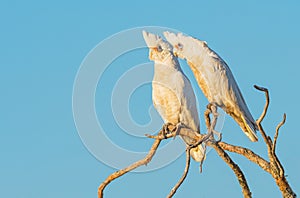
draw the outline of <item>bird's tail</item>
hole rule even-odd
[[[247,118],[245,119],[243,115],[242,118],[242,119],[245,127],[242,128],[245,133],[249,139],[253,142],[257,142],[258,140],[258,138],[256,134],[256,130],[258,130],[257,123],[256,125],[255,121],[251,121],[248,119]]]
[[[205,145],[199,144],[197,147],[193,148],[192,148],[190,152],[193,159],[198,162],[202,163],[205,159],[206,154],[205,154],[206,152]]]

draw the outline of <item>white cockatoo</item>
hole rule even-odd
[[[176,34],[168,32],[164,32],[164,35],[169,43],[173,46],[173,53],[180,58],[185,59],[193,72],[199,86],[208,100],[210,104],[220,107],[236,121],[251,141],[256,142],[258,139],[256,133],[258,129],[257,125],[248,108],[236,81],[230,69],[223,59],[218,54],[208,47],[206,42],[189,36],[186,36],[181,33]]]
[[[196,103],[196,99],[190,82],[182,71],[177,59],[173,54],[171,45],[160,37],[151,33],[143,31],[144,39],[149,49],[149,59],[154,61],[154,75],[152,83],[152,98],[154,106],[164,121],[165,125],[171,124],[176,126],[176,130],[186,130],[200,133],[200,123]],[[200,144],[196,147],[191,149],[191,155],[195,161],[203,163],[202,162],[205,156],[205,145]],[[192,145],[196,142],[186,136],[181,136],[187,145]],[[177,131],[178,135],[181,131]]]

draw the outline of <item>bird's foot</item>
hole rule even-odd
[[[213,134],[217,136],[217,138],[216,140],[213,136],[213,138],[217,143],[221,141],[222,139],[222,133],[215,130],[211,131],[213,132]]]
[[[207,108],[211,110],[209,111],[214,115],[212,116],[218,117],[219,115],[219,113],[217,111],[217,104],[213,103],[211,103],[207,105]]]
[[[189,146],[192,148],[195,148],[196,147],[200,144],[205,143],[211,139],[212,136],[213,138],[213,134],[214,133],[210,132],[208,133],[202,136],[204,137],[202,138],[195,143]]]
[[[163,125],[162,130],[162,134],[166,140],[168,134],[169,134],[175,131],[176,129],[177,131],[177,125],[175,126],[171,123],[167,123]]]
[[[219,115],[217,111],[217,104],[213,103],[209,103],[207,106],[207,108],[204,114],[205,119],[206,123],[207,130],[211,130],[209,129],[215,124],[210,122],[215,121],[216,121],[216,120]],[[212,114],[213,119],[211,119],[210,114]]]
[[[208,141],[213,143],[217,143],[221,141],[222,139],[222,133],[214,130],[210,130],[212,131],[210,132],[205,136],[208,136],[204,138],[206,142]],[[216,139],[214,135],[218,136],[217,137]]]
[[[176,136],[178,136],[180,132],[180,130],[184,125],[179,122],[179,123],[175,125],[177,126],[173,129],[172,133],[173,132],[175,131],[175,135],[174,138],[175,140]]]

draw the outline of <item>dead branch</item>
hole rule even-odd
[[[255,85],[254,84],[254,88],[255,88],[260,91],[265,92],[266,102],[262,113],[258,120],[256,122],[259,130],[266,144],[268,151],[268,153],[271,149],[271,146],[270,139],[266,134],[261,124],[261,123],[265,117],[267,113],[269,105],[269,101],[270,102],[268,89],[266,89],[266,88]]]
[[[145,165],[149,163],[156,152],[157,149],[160,144],[162,139],[156,138],[149,152],[145,158],[141,160],[136,162],[129,166],[121,170],[117,171],[112,174],[102,183],[101,184],[98,189],[98,198],[102,198],[103,196],[103,192],[105,188],[109,183],[127,173],[143,165]]]
[[[285,114],[284,113],[284,118],[282,122],[277,126],[276,131],[274,138],[274,142],[272,144],[272,141],[270,137],[266,135],[261,123],[266,115],[269,105],[270,102],[269,93],[268,89],[255,85],[254,87],[260,91],[266,92],[265,93],[266,100],[265,107],[261,116],[257,121],[258,128],[260,132],[263,137],[266,144],[267,145],[270,168],[270,173],[274,179],[277,185],[282,193],[283,198],[292,198],[296,197],[296,195],[293,191],[286,179],[284,172],[284,169],[276,154],[275,150],[278,136],[280,127],[284,125],[286,118]]]
[[[233,171],[237,178],[240,185],[242,189],[242,192],[245,198],[251,198],[251,192],[247,183],[247,181],[241,169],[219,145],[219,143],[212,138],[214,140],[208,141],[205,143],[208,144],[213,148],[215,149],[217,153],[223,160]],[[207,109],[205,112],[205,116],[207,127],[209,131],[208,134],[212,134],[215,129],[215,128],[217,121],[218,115],[216,106],[209,104],[208,106],[207,104]],[[210,118],[210,114],[212,114],[213,118],[212,123]]]
[[[286,120],[286,115],[284,112],[283,119],[278,125],[276,128],[276,132],[274,138],[272,148],[272,153],[275,153],[277,141],[279,133],[280,128],[285,124]]]
[[[257,123],[261,123],[265,117],[269,106],[269,93],[267,89],[263,87],[257,86],[259,85],[254,85],[254,88],[258,89],[257,90],[265,92],[266,97],[266,101],[263,112],[262,113],[260,117],[257,121]]]
[[[245,198],[251,198],[251,192],[247,183],[247,181],[243,173],[237,164],[235,163],[234,162],[226,152],[220,147],[218,143],[212,143],[211,146],[215,149],[218,154],[228,166],[232,169],[235,174],[242,189],[243,194]]]
[[[169,198],[173,197],[176,192],[180,186],[181,186],[185,179],[188,173],[190,165],[190,151],[192,147],[190,147],[188,146],[186,150],[186,164],[183,175],[182,176],[175,186],[173,188],[167,197],[168,198]]]
[[[121,170],[115,172],[108,176],[104,182],[102,182],[98,189],[98,198],[103,198],[103,192],[107,185],[113,181],[114,180],[135,169],[143,165],[147,165],[152,159],[156,152],[156,151],[160,144],[163,139],[166,139],[171,138],[176,136],[176,131],[174,131],[168,134],[164,134],[162,130],[155,136],[146,134],[146,137],[150,138],[155,139],[155,140],[149,152],[145,158],[136,162],[129,166]],[[186,166],[184,172],[182,176],[178,182],[172,189],[168,197],[172,197],[176,192],[184,181],[188,173],[190,165],[190,149],[193,147],[187,147],[186,154]],[[186,131],[181,134],[184,135],[188,136],[192,134],[194,133],[190,134]],[[195,134],[197,134],[196,131]],[[196,136],[191,136],[194,137]]]
[[[233,145],[223,142],[219,142],[219,146],[223,149],[227,151],[239,154],[245,157],[252,162],[258,165],[264,170],[270,173],[270,166],[269,162],[264,159],[260,156],[255,153],[251,150],[243,147]]]

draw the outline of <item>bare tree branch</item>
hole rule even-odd
[[[192,147],[187,147],[186,152],[186,164],[184,172],[182,176],[178,182],[173,188],[167,197],[168,198],[169,198],[173,197],[180,186],[181,186],[185,179],[188,173],[190,165],[190,151]]]
[[[243,194],[245,198],[251,198],[251,192],[247,183],[247,181],[243,173],[237,164],[233,162],[233,161],[227,153],[220,147],[218,143],[212,143],[211,146],[215,149],[218,154],[228,166],[232,169],[235,174],[242,189]]]
[[[223,149],[228,151],[231,152],[239,154],[247,158],[247,159],[261,167],[265,171],[270,173],[270,166],[269,162],[264,159],[258,155],[256,154],[251,150],[243,147],[237,146],[232,145],[224,142],[219,142],[219,146]]]
[[[276,128],[276,132],[274,137],[272,149],[272,152],[275,153],[277,141],[279,133],[280,128],[285,124],[286,120],[286,115],[284,112],[283,119],[278,125]]]
[[[270,102],[268,89],[255,85],[254,87],[259,90],[265,92],[266,100],[266,102],[265,107],[261,116],[257,121],[257,123],[259,130],[262,135],[267,146],[268,151],[268,155],[270,162],[270,173],[274,179],[277,185],[282,193],[283,198],[292,198],[296,197],[296,195],[293,191],[286,179],[284,173],[284,169],[280,161],[277,156],[275,151],[276,145],[277,140],[280,127],[285,123],[286,116],[284,114],[284,118],[282,122],[277,126],[276,131],[274,138],[274,142],[273,144],[271,138],[267,136],[261,124],[262,121],[266,115],[268,109],[269,103]]]
[[[121,170],[117,171],[112,174],[102,183],[101,184],[98,189],[98,198],[102,198],[103,196],[103,192],[105,188],[109,183],[127,173],[143,165],[147,165],[152,159],[152,158],[156,152],[157,149],[161,142],[161,139],[156,138],[149,152],[145,158],[141,160],[136,162],[129,166]]]
[[[215,149],[217,153],[223,160],[233,171],[235,174],[242,189],[242,192],[245,198],[251,198],[251,192],[247,183],[247,181],[242,171],[239,166],[235,163],[234,162],[226,152],[219,146],[218,142],[216,142],[213,137],[212,139],[214,140],[206,141],[206,144],[208,144]],[[216,106],[212,104],[209,104],[205,113],[206,123],[208,124],[207,127],[209,131],[210,132],[207,133],[212,134],[215,129],[215,128],[217,121],[218,115]],[[213,117],[212,123],[210,123],[210,118],[209,114],[211,113]]]
[[[284,114],[283,119],[277,126],[273,140],[268,136],[266,134],[262,126],[262,122],[266,116],[270,102],[268,89],[254,85],[254,87],[259,90],[265,92],[266,102],[264,109],[260,117],[257,121],[258,128],[266,144],[268,153],[269,162],[261,157],[250,149],[233,145],[223,142],[217,142],[208,138],[209,136],[197,133],[197,132],[189,130],[180,130],[179,136],[187,136],[195,141],[195,145],[205,142],[206,145],[214,148],[218,154],[229,166],[234,172],[242,189],[244,197],[251,198],[251,193],[245,177],[243,173],[239,167],[224,150],[242,155],[243,156],[260,167],[265,171],[271,174],[280,190],[284,198],[295,198],[296,196],[285,177],[284,169],[276,154],[276,146],[280,128],[285,124],[286,118],[286,114]],[[146,136],[155,140],[149,152],[145,158],[136,162],[129,166],[110,175],[98,188],[98,197],[103,198],[103,192],[106,186],[115,179],[140,166],[145,165],[150,162],[162,140],[177,136],[176,135],[176,131],[172,131],[165,135],[161,130],[157,136],[147,135]],[[190,152],[189,147],[186,152],[186,166],[183,175],[167,197],[172,197],[184,181],[189,171],[190,159]],[[217,114],[212,112],[212,110],[208,108],[205,112],[205,119],[208,130],[214,130],[215,123],[217,119]],[[212,113],[214,118],[211,122],[210,115]]]
[[[270,152],[272,147],[271,145],[272,143],[270,142],[271,140],[266,134],[261,124],[267,113],[269,105],[270,102],[268,89],[255,85],[254,86],[255,88],[260,91],[265,92],[266,101],[263,112],[262,113],[260,117],[256,122],[259,130],[266,144],[268,150],[268,154],[270,155],[269,150]]]

